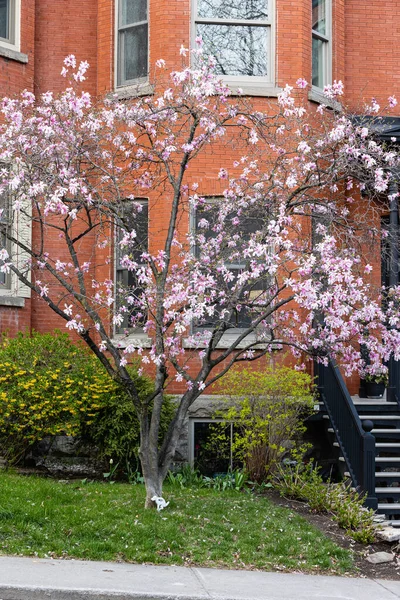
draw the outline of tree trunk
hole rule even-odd
[[[147,415],[141,417],[141,438],[139,454],[145,485],[146,493],[145,508],[156,508],[156,503],[151,499],[155,496],[159,497],[162,496],[162,490],[163,478],[161,474],[158,462],[158,449],[157,445],[152,444],[150,439],[147,419]]]
[[[160,422],[161,409],[153,411],[151,419],[151,427],[149,423],[147,411],[143,411],[139,416],[140,426],[140,448],[139,453],[146,490],[146,495],[145,508],[151,508],[156,506],[155,502],[150,499],[155,496],[162,497],[162,491],[163,483],[167,475],[171,462],[174,457],[180,434],[186,419],[188,408],[193,402],[199,394],[199,390],[192,390],[185,393],[178,407],[174,418],[170,424],[167,434],[165,435],[163,443],[160,449],[158,447],[158,437]]]
[[[145,508],[156,508],[156,503],[151,499],[155,496],[160,497],[162,496],[162,484],[163,482],[157,469],[152,469],[151,467],[148,471],[142,464],[143,474],[145,482],[146,495],[145,504]]]

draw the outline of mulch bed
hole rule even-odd
[[[364,545],[356,542],[347,535],[345,533],[329,515],[312,512],[306,503],[280,497],[277,492],[271,491],[267,494],[271,501],[280,506],[289,508],[299,514],[321,531],[338,545],[352,551],[354,558],[354,563],[357,570],[356,576],[378,579],[383,579],[400,580],[400,549],[396,552],[395,548],[399,542],[390,543],[379,541],[369,545]],[[393,562],[373,565],[366,561],[366,558],[369,554],[382,551],[387,552],[393,552],[396,556]]]

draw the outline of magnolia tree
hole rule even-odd
[[[1,189],[10,206],[3,205],[1,271],[28,286],[84,340],[113,378],[121,382],[133,400],[140,424],[140,457],[147,490],[146,506],[152,506],[152,496],[159,496],[191,403],[237,363],[256,360],[275,350],[289,348],[296,357],[315,356],[324,362],[329,355],[341,361],[347,373],[380,370],[384,361],[394,354],[397,360],[400,346],[397,287],[387,291],[384,314],[382,307],[382,291],[373,285],[370,263],[379,250],[374,226],[383,208],[400,159],[396,151],[373,140],[369,127],[359,119],[356,124],[340,103],[343,90],[340,82],[326,88],[327,106],[308,106],[306,98],[307,82],[299,79],[296,90],[286,85],[276,101],[262,104],[264,111],[256,110],[239,92],[234,98],[213,72],[213,59],[203,57],[200,40],[193,58],[198,66],[166,74],[164,61],[157,61],[158,83],[152,96],[126,101],[110,96],[97,103],[81,87],[88,65],[67,57],[62,73],[68,80],[67,89],[56,98],[50,91],[37,97],[25,91],[18,98],[2,100],[3,123],[0,137]],[[164,439],[159,443],[160,415],[168,384],[175,379],[185,386]],[[129,362],[138,355],[154,374],[155,389],[151,397],[141,398],[130,374]],[[236,157],[215,169],[222,193],[208,198],[198,180],[202,171],[223,155]],[[150,234],[149,245],[141,233],[144,197],[149,198],[150,215],[167,214],[164,229]],[[114,259],[129,275],[125,282],[112,278]],[[380,108],[374,100],[365,110],[378,118]],[[370,351],[368,368],[360,353],[360,343]],[[145,349],[137,330],[141,328],[149,338]],[[126,326],[126,332],[116,336],[115,331]]]

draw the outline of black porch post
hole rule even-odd
[[[397,181],[392,180],[389,185],[390,207],[389,236],[389,263],[390,267],[389,278],[389,286],[392,287],[398,285],[399,264],[399,227],[398,200],[397,196],[399,187]],[[389,371],[389,381],[387,391],[387,401],[395,401],[399,399],[397,398],[400,386],[400,365],[399,361],[395,361],[392,356],[389,361],[388,365]]]

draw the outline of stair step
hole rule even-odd
[[[400,443],[390,442],[380,442],[375,444],[377,448],[400,448]]]
[[[400,472],[389,471],[386,471],[382,472],[375,472],[375,478],[400,478]]]
[[[400,420],[400,414],[398,415],[394,415],[390,414],[388,415],[382,414],[378,415],[377,414],[373,415],[359,415],[359,418],[363,420]]]
[[[400,494],[400,487],[376,487],[375,490],[376,493],[385,493],[389,495],[394,494]]]
[[[388,402],[385,400],[375,400],[369,399],[371,400],[365,399],[367,400],[356,400],[352,403],[356,406],[370,406],[374,405],[381,406],[398,406],[398,402]]]
[[[400,511],[400,504],[392,503],[383,503],[379,504],[378,502],[378,510],[384,511],[386,514],[390,514],[394,512]]]
[[[386,462],[399,463],[400,461],[400,457],[376,457],[375,460],[376,463],[382,462]]]
[[[373,434],[381,434],[392,433],[395,435],[400,435],[400,429],[385,429],[375,428],[370,432]]]

